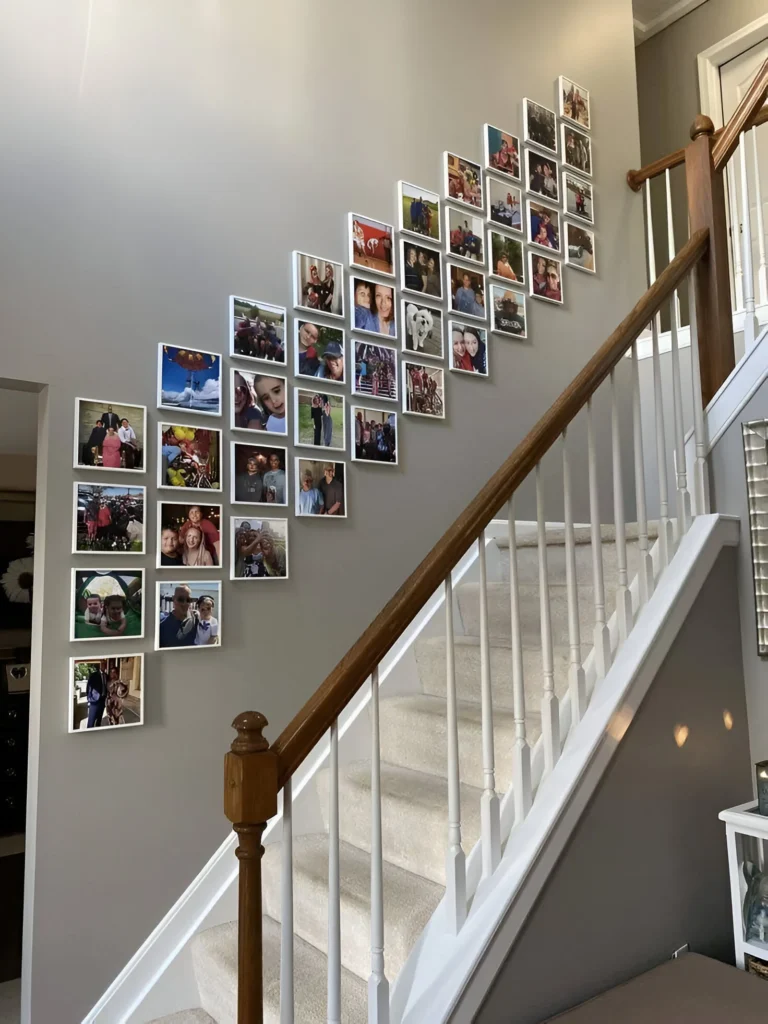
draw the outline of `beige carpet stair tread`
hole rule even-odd
[[[198,1009],[189,1009],[176,1012],[170,1015],[155,1019],[148,1024],[218,1024],[205,1010]]]
[[[538,547],[537,531],[535,525],[517,523],[516,536],[518,548],[531,547]],[[563,527],[553,526],[546,529],[546,545],[565,545],[565,532]],[[591,528],[587,526],[579,526],[574,528],[574,535],[575,543],[581,545],[591,545]],[[604,544],[615,542],[615,527],[613,523],[601,525],[601,539]],[[628,541],[638,540],[638,523],[625,523],[625,536]],[[658,536],[658,521],[648,521],[648,538],[655,541]],[[505,533],[494,539],[498,547],[508,549],[509,545],[508,535]]]

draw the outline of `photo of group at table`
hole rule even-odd
[[[157,603],[155,644],[156,650],[200,650],[220,647],[222,638],[221,615],[221,581],[205,581],[195,582],[185,581],[158,581],[157,586]]]
[[[106,730],[143,724],[143,654],[131,654],[113,657],[70,659],[70,716],[68,725],[70,733],[81,733],[98,728]]]
[[[244,579],[284,579],[288,577],[288,519],[262,519],[251,517],[231,517],[231,531],[233,539],[231,574],[231,579],[237,580]]]
[[[74,533],[73,552],[109,552],[113,554],[143,554],[145,542],[145,488],[140,486],[105,485],[99,483],[77,482],[74,487]]]
[[[117,470],[143,471],[146,425],[146,407],[126,404],[77,398],[75,412],[75,442],[74,467]]]
[[[193,504],[192,505],[172,502],[159,502],[158,507],[158,529],[157,562],[158,567],[184,566],[191,569],[204,569],[221,565],[221,505]]]
[[[244,443],[232,443],[232,501],[236,503],[287,505],[286,472],[286,449],[281,447],[257,446]]]

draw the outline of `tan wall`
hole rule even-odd
[[[35,456],[0,453],[0,490],[21,491],[34,492],[36,485],[36,461]]]

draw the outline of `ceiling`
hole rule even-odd
[[[633,7],[636,45],[646,40],[704,3],[707,0],[633,0]]]

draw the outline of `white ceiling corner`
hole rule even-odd
[[[636,45],[640,44],[703,4],[708,0],[633,0],[633,7],[635,38]]]

